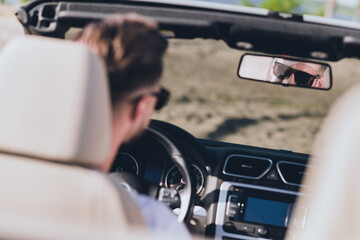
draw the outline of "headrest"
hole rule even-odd
[[[28,37],[17,37],[6,45],[0,54],[0,152],[4,152],[48,160],[97,166],[106,159],[110,148],[111,134],[111,112],[109,90],[104,65],[100,58],[93,54],[83,45],[73,42],[40,37]]]

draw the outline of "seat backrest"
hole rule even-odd
[[[55,226],[59,229],[69,229],[69,226],[80,226],[89,237],[93,231],[104,228],[125,229],[131,226],[143,226],[143,221],[137,208],[126,191],[120,194],[97,168],[107,158],[110,147],[111,135],[111,112],[109,91],[104,65],[100,58],[93,54],[84,46],[77,43],[38,37],[20,37],[11,41],[0,53],[0,192],[0,238],[14,238],[50,239],[61,239],[59,233],[49,234],[47,226]],[[14,220],[14,227],[9,226],[9,220]],[[34,226],[34,223],[42,223],[44,226]],[[128,220],[131,215],[132,222]]]
[[[295,219],[297,214],[301,214],[300,206],[310,208],[310,217],[306,232],[298,233],[296,235],[303,235],[305,239],[312,239],[317,240],[324,239],[328,240],[347,239],[360,239],[360,235],[358,228],[360,225],[360,193],[359,189],[360,177],[360,148],[359,144],[360,140],[360,84],[353,87],[340,98],[332,108],[324,122],[320,133],[317,137],[313,150],[313,156],[309,163],[313,167],[307,169],[307,173],[303,183],[313,188],[303,188],[301,192],[312,197],[310,202],[300,201],[297,205],[295,212]]]

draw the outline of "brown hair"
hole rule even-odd
[[[134,14],[128,14],[124,15],[118,15],[101,21],[88,24],[80,33],[75,40],[85,44],[104,59],[107,69],[111,95],[113,105],[123,97],[142,87],[151,87],[159,81],[162,73],[162,58],[167,46],[167,42],[159,33],[157,24],[153,21],[147,18]]]

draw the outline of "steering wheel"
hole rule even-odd
[[[162,187],[147,185],[150,184],[143,179],[131,174],[123,172],[119,172],[111,174],[115,177],[117,182],[120,182],[126,186],[133,188],[139,192],[144,193],[157,198],[160,201],[170,206],[178,206],[180,203],[178,218],[178,222],[183,222],[188,223],[191,218],[191,216],[195,202],[196,194],[196,182],[191,169],[191,164],[187,163],[179,149],[171,138],[171,133],[163,128],[163,122],[153,120],[145,134],[149,137],[157,142],[164,147],[173,162],[178,168],[184,178],[185,185],[181,192],[178,193],[177,190],[170,188]]]
[[[167,151],[171,158],[173,162],[179,169],[186,182],[185,186],[179,194],[181,203],[180,206],[180,211],[178,217],[178,222],[187,222],[190,220],[192,211],[194,206],[195,196],[195,183],[193,179],[192,172],[189,166],[185,160],[181,153],[174,143],[169,140],[166,136],[153,128],[149,127],[147,130]],[[158,199],[163,202],[171,204],[171,202],[177,202],[177,190],[170,188],[161,187],[159,192]]]

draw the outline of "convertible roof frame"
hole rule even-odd
[[[23,26],[26,33],[53,37],[64,38],[66,31],[72,27],[82,27],[91,21],[95,21],[116,13],[122,13],[135,12],[152,18],[159,22],[160,29],[172,31],[175,38],[191,39],[196,38],[207,38],[223,40],[232,48],[267,53],[332,61],[336,61],[346,57],[360,58],[360,24],[305,15],[304,16],[270,11],[263,9],[227,5],[215,3],[207,3],[196,1],[176,1],[166,2],[162,0],[149,1],[145,0],[128,1],[72,0],[67,1],[47,0],[35,0],[19,8],[15,13]]]

